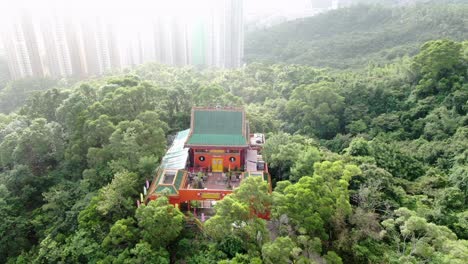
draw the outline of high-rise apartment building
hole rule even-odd
[[[65,18],[64,21],[66,40],[68,44],[70,60],[72,68],[72,76],[80,78],[88,76],[88,67],[87,58],[86,54],[85,41],[83,37],[83,31],[80,25],[75,21],[69,18]]]
[[[188,25],[181,19],[183,18],[177,19],[178,18],[172,20],[172,54],[173,61],[172,64],[176,66],[184,66],[188,65],[190,60],[189,57],[190,54],[189,49],[189,38]]]
[[[67,37],[64,20],[59,18],[57,15],[53,15],[53,16],[42,18],[40,25],[42,34],[42,42],[44,45],[44,56],[43,54],[44,62],[44,74],[48,76],[71,76],[73,73],[72,61],[71,60],[69,44]]]
[[[156,56],[156,61],[160,63],[172,65],[173,63],[173,32],[171,26],[172,25],[171,20],[172,20],[170,16],[160,14],[160,16],[155,18],[154,23],[154,37],[155,45],[154,45]]]
[[[159,63],[177,66],[185,66],[191,64],[191,26],[184,18],[177,14],[172,16],[162,14],[153,19],[153,33],[154,61]]]
[[[20,16],[12,16],[9,24],[5,25],[2,37],[11,78],[15,79],[24,78],[30,76],[37,76],[41,77],[44,76],[44,71],[42,62],[40,57],[39,50],[38,36],[37,36],[32,17],[28,14],[25,13]]]
[[[243,0],[224,0],[220,1],[211,1],[210,8],[204,15],[197,18],[192,24],[191,30],[192,32],[191,46],[192,63],[196,65],[203,65],[212,67],[233,68],[241,66],[244,48],[244,31],[243,4]]]
[[[39,77],[49,76],[56,77],[76,76],[80,77],[100,75],[113,69],[118,69],[122,67],[120,50],[115,27],[103,19],[89,19],[77,21],[66,17],[67,14],[50,13],[46,17],[22,10],[20,14],[12,17],[4,28],[2,36],[2,41],[5,48],[5,53],[12,79],[18,79],[30,76]]]
[[[83,41],[85,44],[85,57],[87,68],[87,74],[91,76],[100,75],[113,69],[120,69],[121,65],[120,56],[116,34],[112,25],[101,19],[97,18],[95,19],[81,23],[83,35]]]
[[[239,67],[242,63],[244,35],[243,0],[206,0],[202,8],[192,3],[193,11],[189,6],[179,10],[180,6],[189,2],[175,0],[176,4],[159,6],[154,12],[148,11],[145,16],[114,17],[98,12],[77,16],[72,12],[65,12],[52,9],[46,13],[22,13],[14,20],[10,20],[6,31],[3,35],[3,44],[11,75],[15,79],[31,76],[40,77],[46,76],[59,77],[73,76],[78,77],[97,76],[115,69],[130,67],[147,62],[154,62],[177,66],[196,65],[201,66],[227,68]]]
[[[225,43],[225,54],[226,52],[224,67],[229,68],[233,68],[241,66],[241,61],[243,57],[244,45],[243,8],[243,4],[242,0],[229,0],[226,6],[225,15],[225,30],[224,30],[226,38]]]

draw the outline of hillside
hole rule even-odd
[[[367,66],[370,60],[375,63],[387,63],[405,55],[414,55],[423,42],[434,39],[447,38],[457,40],[463,40],[468,39],[468,4],[447,4],[443,5],[427,4],[420,4],[404,7],[391,7],[360,5],[333,11],[306,19],[289,22],[267,29],[249,33],[246,37],[245,52],[245,58],[246,62],[260,61],[274,63],[296,63],[322,67],[345,68]]]
[[[1,56],[0,57],[0,91],[2,90],[10,78],[9,75],[9,71],[7,63],[5,58]]]
[[[78,85],[32,93],[18,112],[0,116],[0,263],[225,263],[275,263],[411,263],[466,264],[468,248],[468,81],[468,42],[438,40],[425,43],[417,55],[384,67],[372,66],[363,71],[330,71],[303,65],[267,65],[254,63],[240,69],[203,71],[187,68],[175,68],[151,64],[138,67],[128,75],[121,74],[85,81]],[[190,127],[190,108],[194,106],[232,106],[245,107],[251,130],[265,132],[267,140],[262,152],[274,182],[274,190],[270,194],[262,177],[248,177],[234,192],[215,204],[215,214],[202,224],[191,213],[169,205],[165,196],[138,208],[135,203],[146,179],[152,179],[154,171],[167,148],[167,139],[176,132]],[[259,218],[252,211],[272,213],[270,221]]]

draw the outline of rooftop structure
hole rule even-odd
[[[178,132],[171,146],[162,160],[149,189],[145,201],[153,200],[162,195],[167,195],[171,204],[178,205],[187,204],[191,201],[221,200],[239,186],[243,179],[250,177],[261,177],[269,184],[271,192],[271,180],[267,167],[262,157],[261,152],[265,139],[263,134],[249,134],[249,129],[244,110],[239,108],[192,108],[190,129]]]
[[[245,114],[242,109],[220,109],[198,108],[194,108],[192,111],[191,124],[191,132],[186,145],[192,147],[203,147],[207,146],[212,147],[224,147],[228,146],[247,147]]]

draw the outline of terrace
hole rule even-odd
[[[183,163],[179,165],[179,169],[160,168],[156,174],[157,176],[149,189],[149,194],[164,193],[168,195],[172,195],[179,196],[181,190],[199,190],[215,192],[224,191],[231,191],[239,186],[243,179],[254,176],[259,176],[264,178],[264,180],[269,182],[267,168],[258,150],[254,149],[249,149],[245,158],[245,171],[215,172],[208,172],[206,168],[180,168]],[[179,160],[178,156],[186,157],[184,155],[174,155],[170,158],[165,157],[166,164],[174,164],[174,159]]]
[[[214,173],[203,173],[197,172],[199,173],[189,173],[187,177],[188,177],[185,188],[188,189],[198,189],[221,190],[228,190],[236,188],[239,186],[243,176],[239,173],[233,173],[229,176],[230,173],[220,173],[222,172],[217,173],[213,172]]]

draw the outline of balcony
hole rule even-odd
[[[220,190],[230,190],[238,187],[239,186],[243,176],[239,173],[231,173],[231,176],[229,177],[229,173],[205,173],[200,172],[196,173],[189,173],[185,188],[188,189],[197,189]]]

